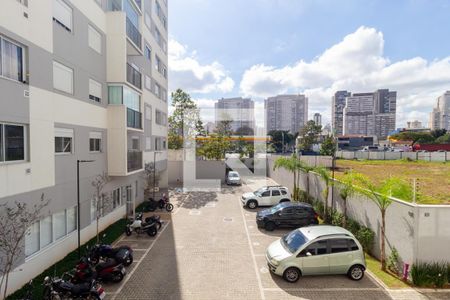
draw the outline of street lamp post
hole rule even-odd
[[[163,153],[160,151],[154,151],[153,172],[153,200],[156,200],[155,197],[156,179],[156,154]]]
[[[79,169],[80,163],[83,163],[94,162],[94,160],[77,160],[77,219],[78,247],[78,258],[81,258],[81,254],[80,235],[81,230],[80,221],[80,182]]]

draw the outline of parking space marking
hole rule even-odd
[[[247,224],[248,223],[244,222],[244,226],[246,233],[251,254],[254,266],[255,272],[257,277],[258,283],[259,288],[261,297],[262,300],[265,300],[265,296],[261,279],[260,275],[258,271],[258,267],[254,253],[251,240],[247,226]],[[242,217],[245,221],[244,210],[241,205],[240,206],[241,201],[239,198],[238,201],[241,211]]]
[[[121,291],[126,283],[127,283],[134,273],[138,268],[140,264],[148,254],[153,247],[156,243],[156,242],[163,233],[168,226],[170,222],[171,221],[167,221],[166,225],[164,226],[160,232],[160,234],[154,239],[149,247],[141,258],[137,263],[133,269],[123,281],[122,281],[120,286],[114,294],[114,295],[111,300],[115,300],[117,296]]]
[[[264,288],[264,291],[273,292],[330,292],[349,291],[383,291],[379,288],[282,288]]]
[[[148,249],[131,249],[134,251],[145,251]]]

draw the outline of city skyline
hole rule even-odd
[[[175,0],[168,4],[173,6],[174,16],[171,23],[169,40],[170,90],[181,86],[196,99],[200,107],[213,107],[214,100],[223,97],[251,97],[255,102],[255,107],[264,107],[263,100],[270,96],[285,94],[305,94],[309,99],[310,113],[308,119],[312,119],[315,112],[321,112],[323,124],[331,123],[331,97],[338,90],[351,90],[356,93],[384,88],[398,91],[397,127],[405,127],[408,120],[417,119],[426,125],[436,98],[449,88],[446,83],[450,82],[450,62],[444,46],[448,41],[438,38],[448,35],[449,31],[443,11],[447,10],[449,2],[400,1],[393,3],[382,1],[371,1],[364,5],[351,1],[336,3],[325,1],[247,1],[243,3],[235,1],[220,2],[198,0],[188,4]],[[222,38],[213,40],[204,38],[204,34],[195,34],[203,31]],[[238,16],[231,25],[223,20],[231,14]],[[247,26],[250,20],[263,30],[255,31],[253,26]],[[249,9],[253,10],[250,18],[242,17]],[[433,16],[433,24],[424,21],[427,16]],[[377,13],[381,8],[385,12],[382,17]],[[438,40],[441,47],[432,46]],[[190,33],[184,35],[187,25]],[[305,22],[309,26],[299,26]],[[316,34],[319,27],[321,35]]]

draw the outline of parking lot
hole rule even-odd
[[[182,193],[172,190],[171,195],[171,202],[175,204],[175,210],[170,214],[157,212],[166,223],[156,237],[151,238],[147,235],[124,237],[117,244],[126,244],[134,248],[135,260],[124,280],[119,284],[106,286],[108,299],[294,299],[390,299],[388,295],[370,276],[366,276],[359,282],[352,281],[345,276],[330,276],[304,277],[294,284],[289,284],[281,278],[269,273],[265,259],[265,250],[269,244],[284,234],[289,230],[277,230],[270,232],[258,229],[255,222],[255,212],[242,207],[240,197],[243,192],[250,191],[267,184],[265,180],[250,180],[241,187],[224,187],[221,192],[200,192]]]

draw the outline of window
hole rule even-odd
[[[21,161],[25,160],[25,125],[3,124],[0,123],[0,162],[11,161]]]
[[[52,228],[52,216],[48,216],[40,221],[40,247],[42,248],[52,243],[53,239]]]
[[[72,153],[73,130],[71,129],[55,128],[55,153]]]
[[[73,94],[73,70],[55,61],[53,63],[53,84],[55,89],[71,94]]]
[[[17,0],[17,1],[26,7],[28,7],[28,0]]]
[[[77,228],[77,208],[76,206],[66,210],[67,222],[67,234],[68,234],[76,230]]]
[[[40,246],[39,241],[39,222],[37,222],[30,226],[29,230],[28,228],[28,233],[25,237],[25,255],[28,256],[35,253],[39,250]]]
[[[144,54],[145,52],[145,57],[149,60],[151,60],[151,50],[150,46],[146,45],[145,46],[145,50]]]
[[[164,89],[162,89],[161,96],[162,100],[165,102],[167,102],[167,91]]]
[[[162,150],[166,150],[166,141],[163,137],[162,146]]]
[[[152,150],[151,149],[151,137],[146,137],[146,138],[145,142],[146,140],[145,149],[148,151]]]
[[[120,188],[113,190],[112,194],[113,204],[113,208],[116,208],[121,206],[122,205],[121,202],[120,192]]]
[[[145,106],[145,119],[148,120],[152,120],[152,111],[150,106]]]
[[[281,194],[284,195],[288,194],[287,193],[287,191],[283,189],[282,191],[281,189]]]
[[[166,114],[158,110],[155,110],[155,120],[156,124],[161,125],[166,125]]]
[[[139,150],[140,146],[139,148],[139,137],[132,137],[132,141],[131,148],[133,150]]]
[[[155,95],[159,98],[160,98],[161,92],[161,88],[159,84],[157,83],[155,83]]]
[[[165,66],[163,66],[162,69],[162,74],[164,78],[167,78],[167,70]]]
[[[146,12],[145,11],[144,22],[145,24],[150,31],[151,31],[151,19],[150,15]]]
[[[161,150],[162,150],[161,139],[160,137],[155,137],[155,149],[156,151]]]
[[[64,1],[60,0],[54,0],[53,3],[53,20],[64,28],[70,32],[72,31],[72,8],[65,3]]]
[[[102,53],[102,37],[100,33],[94,28],[90,25],[88,25],[88,44],[90,48],[91,48],[100,54]]]
[[[278,190],[272,190],[272,196],[279,196],[280,195],[280,191]]]
[[[151,78],[147,75],[145,75],[145,88],[151,91]]]
[[[305,256],[306,254],[306,252],[310,252],[313,255],[319,255],[326,254],[327,252],[327,241],[325,240],[323,241],[319,241],[314,243],[310,245],[304,250],[302,251],[302,255]]]
[[[89,79],[89,99],[97,102],[101,102],[102,94],[102,85],[98,82],[92,79]]]
[[[348,243],[348,239],[331,239],[330,241],[331,247],[330,245],[331,251],[331,253],[336,253],[345,252],[349,251]]]
[[[294,209],[292,208],[286,208],[284,209],[283,209],[281,213],[283,214],[281,215],[293,215],[294,213]]]
[[[349,247],[351,251],[359,250],[359,248],[354,240],[350,239],[348,239]]]
[[[269,197],[270,195],[270,191],[266,191],[262,193],[261,196],[262,197]]]
[[[155,69],[159,72],[160,72],[162,63],[160,59],[156,54],[155,57]]]
[[[92,152],[101,152],[101,147],[102,133],[100,132],[90,132],[89,137],[89,151]]]
[[[91,201],[90,212],[91,218],[91,222],[92,222],[96,219],[97,205],[97,204],[94,198],[92,198]]]
[[[24,48],[0,36],[0,75],[17,81],[24,82]]]
[[[55,241],[61,238],[66,235],[66,216],[65,211],[62,211],[57,213],[53,214],[53,237],[54,241]]]

